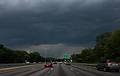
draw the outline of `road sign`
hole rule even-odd
[[[70,58],[69,54],[65,53],[64,55],[64,59],[69,59]]]

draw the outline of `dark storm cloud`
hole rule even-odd
[[[3,43],[11,47],[28,46],[37,45],[37,46],[41,44],[45,45],[46,44],[56,44],[60,43],[69,45],[73,44],[76,45],[76,44],[81,46],[84,45],[93,46],[95,42],[95,37],[101,33],[104,32],[111,31],[119,27],[120,27],[119,22],[120,14],[119,16],[120,8],[120,1],[118,0],[0,0],[0,43]]]
[[[100,0],[82,0],[78,1],[78,0],[73,1],[73,0],[68,1],[66,0],[62,5],[61,3],[63,2],[58,0],[55,2],[54,0],[47,2],[47,0],[40,0],[42,1],[34,0],[36,1],[30,0],[24,0],[22,1],[18,0],[14,1],[10,0],[5,0],[5,2],[2,0],[1,7],[2,7],[1,10],[4,10],[0,12],[5,12],[5,14],[3,13],[1,16],[0,20],[1,40],[6,41],[11,44],[24,44],[43,43],[60,43],[58,42],[67,43],[71,43],[75,44],[78,43],[83,43],[91,41],[95,39],[95,35],[100,32],[104,31],[111,30],[113,26],[112,19],[112,6],[109,5],[111,5],[110,0],[108,1],[107,2],[102,0],[103,1],[98,2],[96,2]],[[43,5],[35,5],[37,2],[46,4],[45,6]],[[26,6],[25,5],[26,3],[30,3],[27,7],[23,8],[22,5]],[[25,10],[23,9],[28,9],[28,7],[35,8],[37,9],[33,9]],[[71,2],[74,2],[72,3],[77,5],[71,5]],[[46,9],[39,9],[41,8],[45,7],[44,8]],[[60,4],[58,5],[55,4],[55,3]],[[64,5],[64,7],[60,6],[63,5]],[[81,2],[79,3],[75,3],[77,2]],[[82,5],[80,6],[79,4],[80,4]]]

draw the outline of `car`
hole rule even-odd
[[[53,64],[57,64],[57,62],[53,62]]]
[[[66,63],[66,65],[72,65],[70,63]]]
[[[70,62],[64,62],[65,65],[71,65]]]
[[[58,64],[62,64],[64,62],[57,62]]]
[[[120,67],[118,63],[114,62],[111,62],[107,63],[98,63],[96,67],[98,71],[99,70],[102,70],[107,72],[108,71],[114,71],[119,72],[120,71]]]
[[[33,62],[35,64],[38,62]]]
[[[44,66],[44,68],[53,68],[53,64],[51,63],[46,63]]]
[[[25,64],[30,64],[30,62],[26,61]]]

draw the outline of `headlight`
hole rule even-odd
[[[119,64],[116,64],[116,66],[119,66]]]
[[[112,63],[107,63],[108,67],[112,65]]]

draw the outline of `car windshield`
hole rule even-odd
[[[0,76],[120,76],[120,0],[0,0]]]

